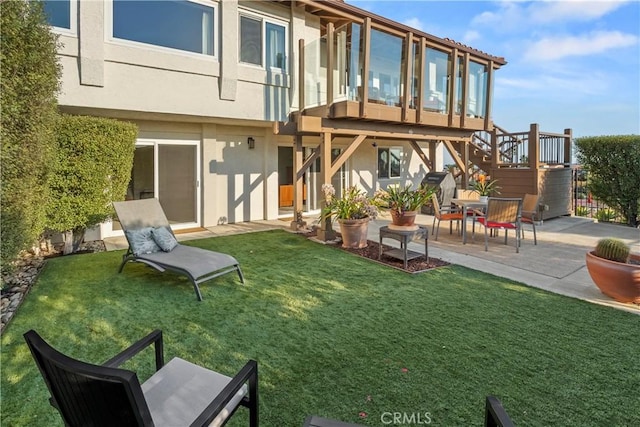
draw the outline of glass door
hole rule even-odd
[[[127,201],[157,197],[173,230],[200,227],[200,202],[199,179],[200,174],[199,147],[199,141],[159,141],[137,140],[132,171],[126,197]],[[120,224],[115,220],[112,225],[112,235],[122,234]]]

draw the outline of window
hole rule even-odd
[[[402,147],[392,147],[390,148],[378,148],[378,178],[382,179],[391,178],[399,178],[400,176],[402,153]]]
[[[266,18],[250,15],[240,15],[240,62],[260,66],[264,66],[268,69],[273,69],[286,70],[286,62],[287,30],[286,25],[272,21]]]
[[[113,0],[113,37],[120,39],[201,54],[214,56],[214,34],[215,8],[191,1],[182,0],[164,1],[147,1]]]
[[[449,54],[432,48],[427,48],[425,74],[424,99],[424,110],[448,114],[449,110],[448,106],[449,102],[449,83],[451,71],[451,63]]]
[[[240,17],[240,36],[241,40],[240,59],[243,62],[258,65],[262,65],[262,37],[261,22],[258,20],[243,16]]]
[[[470,117],[484,118],[486,114],[487,93],[488,79],[488,69],[485,65],[470,61],[469,64],[468,87],[467,106],[467,116]]]
[[[56,28],[75,32],[75,0],[45,0],[43,3],[43,7],[47,22],[51,26]]]

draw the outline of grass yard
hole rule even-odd
[[[236,274],[229,274],[201,285],[204,301],[198,302],[188,280],[169,273],[161,274],[141,264],[127,264],[122,275],[116,272],[123,252],[88,254],[51,259],[1,339],[2,393],[1,421],[3,426],[62,425],[61,419],[48,402],[48,392],[21,334],[33,327],[58,350],[94,364],[103,362],[156,327],[164,331],[166,361],[175,355],[231,376],[251,357],[259,362],[260,420],[263,427],[301,426],[308,413],[373,426],[381,426],[384,413],[427,414],[433,426],[482,426],[485,395],[495,394],[518,426],[640,426],[640,372],[638,335],[640,316],[556,295],[455,265],[412,276],[280,230],[192,241],[188,244],[232,254],[240,261],[248,284],[241,286]],[[142,382],[152,373],[152,350],[127,366],[137,371]],[[248,425],[242,408],[229,425]]]

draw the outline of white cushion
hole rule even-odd
[[[231,378],[213,371],[198,366],[179,358],[174,358],[145,382],[141,386],[155,426],[189,426],[213,400],[231,380]],[[221,426],[248,392],[246,383],[213,421],[209,426],[214,427]]]

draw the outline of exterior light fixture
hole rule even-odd
[[[255,147],[255,139],[252,137],[248,137],[247,141],[249,150],[250,149],[254,149]]]

